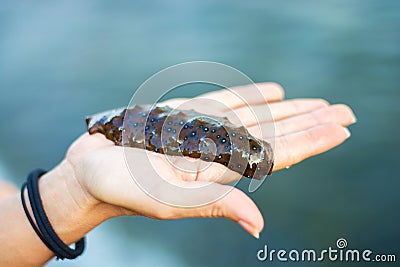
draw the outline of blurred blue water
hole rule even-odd
[[[400,2],[395,0],[279,1],[160,1],[45,1],[38,3],[27,1],[3,1],[0,10],[0,111],[3,115],[0,136],[0,158],[15,182],[20,184],[28,171],[36,167],[51,168],[62,158],[69,144],[85,129],[84,118],[87,114],[127,104],[134,90],[153,73],[174,64],[194,60],[208,60],[221,62],[239,69],[256,81],[278,81],[286,88],[288,97],[323,97],[332,102],[345,102],[354,108],[359,121],[352,129],[352,138],[342,146],[326,154],[306,161],[300,165],[273,175],[252,197],[258,204],[266,219],[266,227],[259,241],[254,240],[233,223],[223,220],[190,220],[159,222],[141,218],[124,218],[111,221],[90,234],[87,254],[73,265],[80,266],[138,265],[143,266],[250,266],[257,265],[256,252],[266,243],[275,248],[325,248],[344,235],[352,247],[368,248],[383,252],[399,253],[400,234],[399,229],[399,150],[400,42]]]

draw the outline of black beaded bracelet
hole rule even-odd
[[[74,259],[81,255],[85,248],[85,237],[76,242],[74,250],[71,248],[62,241],[55,232],[44,210],[39,191],[38,180],[46,171],[39,169],[33,171],[28,175],[27,182],[24,183],[21,188],[21,199],[23,208],[28,219],[35,232],[46,246],[55,254],[57,259]],[[36,223],[33,220],[27,208],[24,195],[24,190],[26,186],[29,200]]]

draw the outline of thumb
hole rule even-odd
[[[171,214],[174,214],[174,218],[193,217],[213,218],[218,217],[224,217],[238,223],[238,224],[257,239],[264,226],[263,216],[254,202],[242,191],[234,187],[227,185],[223,185],[216,183],[211,183],[205,187],[192,192],[192,198],[209,198],[216,197],[218,193],[224,196],[211,203],[198,207],[188,208],[170,207],[176,210]],[[198,181],[188,183],[195,183],[197,187],[198,184],[203,182]]]

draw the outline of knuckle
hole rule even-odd
[[[176,218],[176,214],[173,210],[172,208],[168,207],[164,207],[156,211],[155,217],[160,220],[165,220],[172,219]]]
[[[221,205],[221,201],[217,201],[212,205],[211,206],[209,210],[210,214],[209,218],[210,217],[214,218],[218,217],[222,217],[224,213],[223,212],[223,206]]]

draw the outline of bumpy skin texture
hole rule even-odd
[[[273,152],[271,146],[268,142],[257,139],[249,134],[245,127],[238,127],[229,122],[227,118],[210,116],[192,111],[172,109],[168,107],[160,107],[148,105],[136,105],[127,109],[123,108],[97,114],[86,118],[89,134],[99,133],[103,134],[117,145],[146,149],[158,153],[176,156],[186,156],[210,162],[216,162],[222,164],[246,177],[260,179],[272,173],[273,164]]]

